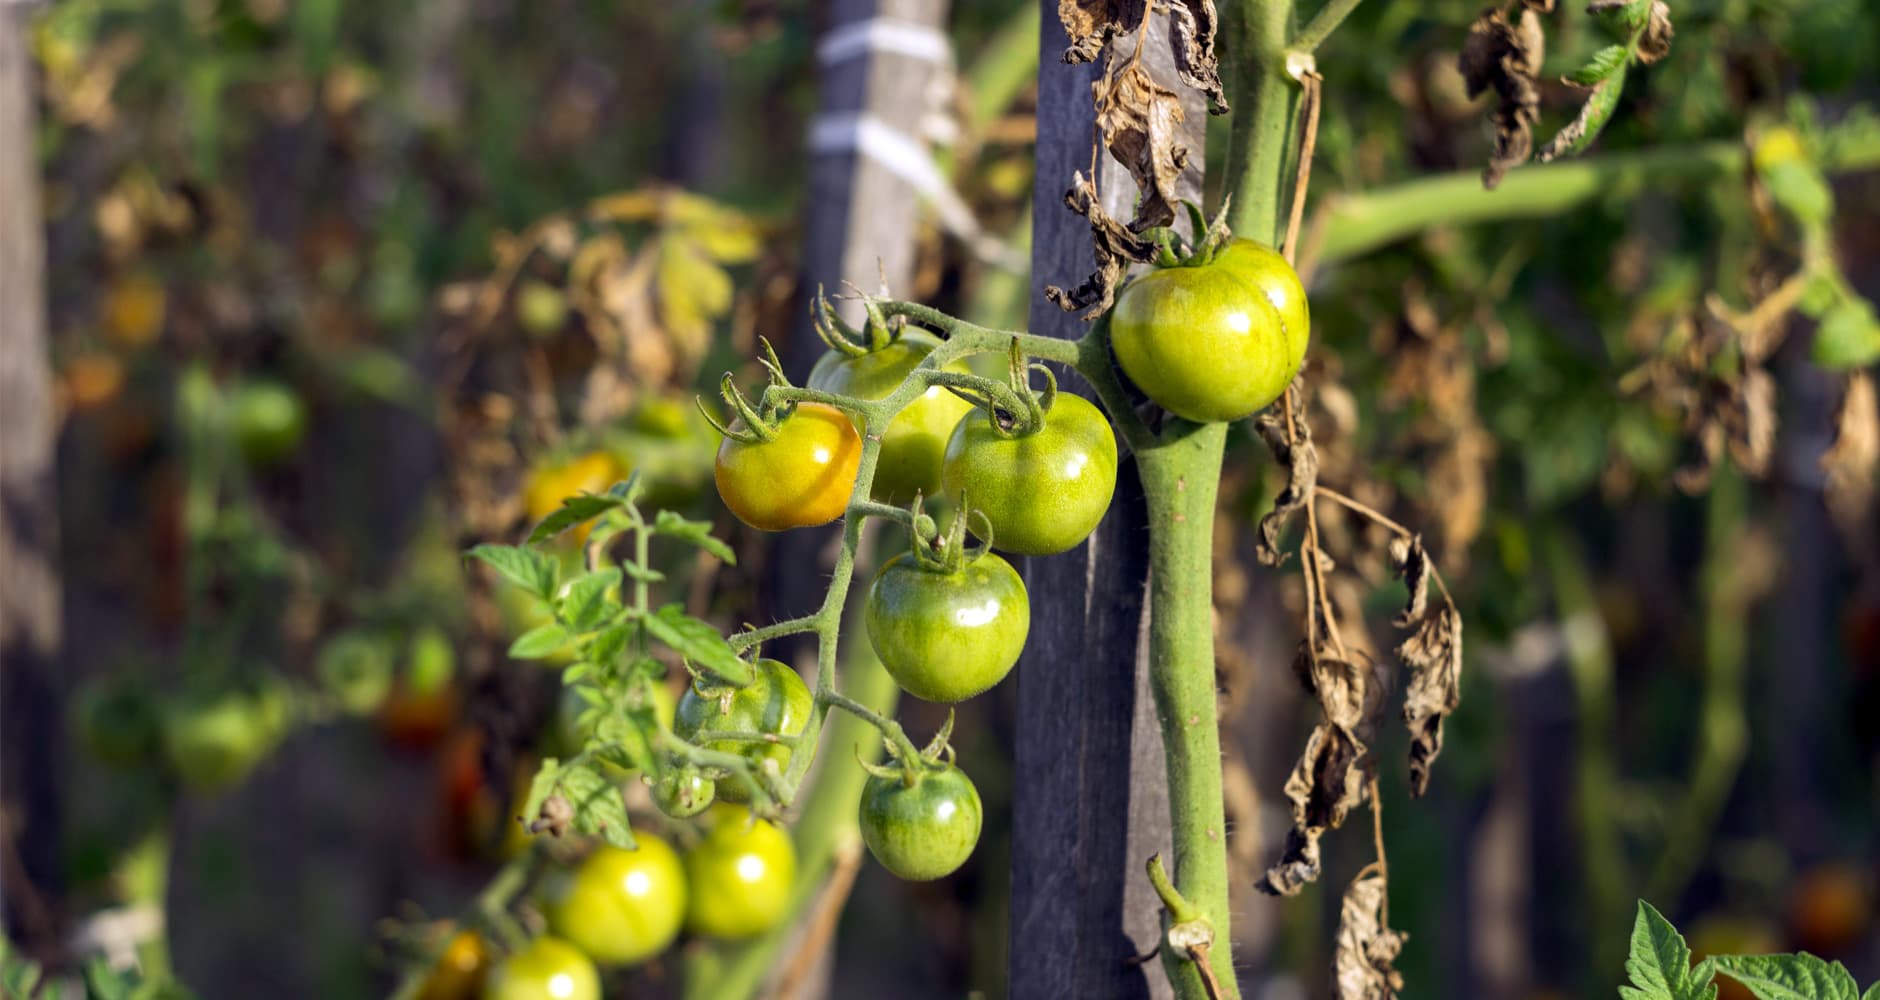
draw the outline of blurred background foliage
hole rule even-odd
[[[527,615],[458,554],[480,540],[513,540],[561,496],[641,471],[661,504],[734,528],[703,481],[715,439],[691,405],[765,336],[782,346],[806,305],[797,254],[822,4],[268,0],[60,0],[35,20],[53,350],[63,422],[59,458],[69,648],[87,764],[72,788],[67,906],[75,916],[128,901],[164,901],[177,973],[204,996],[374,996],[394,981],[403,947],[473,894],[514,840],[510,797],[555,735],[555,674],[503,657]],[[1880,293],[1879,10],[1858,0],[1680,1],[1671,55],[1634,75],[1591,161],[1661,149],[1656,173],[1622,173],[1564,211],[1410,232],[1375,249],[1338,251],[1340,205],[1423,174],[1477,171],[1491,139],[1454,66],[1476,3],[1370,0],[1318,54],[1327,93],[1305,241],[1316,333],[1309,369],[1325,481],[1424,533],[1471,623],[1466,696],[1430,796],[1384,815],[1409,996],[1609,996],[1637,896],[1651,898],[1707,949],[1807,947],[1879,977],[1880,539],[1871,502],[1821,469],[1851,372],[1872,369],[1880,334],[1849,305],[1835,351],[1817,344],[1837,306]],[[1002,996],[1008,801],[1045,775],[1009,775],[1010,686],[966,708],[955,743],[987,802],[988,835],[965,873],[935,885],[901,885],[866,866],[837,940],[833,996]],[[1256,567],[1252,527],[1277,488],[1254,436],[1238,432],[1217,532],[1217,593],[1237,886],[1251,887],[1286,827],[1280,787],[1311,717],[1289,673],[1300,596],[1293,576]],[[934,155],[986,233],[1015,248],[1028,243],[1037,15],[1027,5],[955,0],[948,25],[958,58]],[[1282,903],[1237,896],[1239,959],[1254,997],[1325,996],[1335,907],[1324,888]],[[911,296],[993,325],[1022,325],[1028,277],[983,262],[959,234],[929,223]],[[1398,601],[1372,528],[1331,516],[1327,547],[1349,568],[1337,599],[1380,625]],[[738,529],[739,567],[676,567],[691,606],[735,626],[755,600],[764,540]],[[1705,170],[1717,143],[1740,148],[1791,128],[1809,177],[1826,176],[1831,215],[1772,164]],[[1576,6],[1548,15],[1550,81],[1610,41]],[[1743,320],[1797,274],[1839,277],[1792,316]],[[1357,829],[1330,840],[1328,886],[1369,860]],[[1567,84],[1545,85],[1543,129],[1570,120],[1580,98]],[[656,963],[631,988],[661,996],[674,971]],[[1401,746],[1385,745],[1382,779],[1401,787]],[[930,706],[908,707],[911,730],[938,726]]]

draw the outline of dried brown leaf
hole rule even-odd
[[[1849,377],[1836,417],[1836,434],[1833,445],[1822,457],[1821,465],[1826,475],[1825,496],[1829,509],[1845,532],[1872,531],[1871,515],[1876,489],[1876,473],[1880,468],[1880,411],[1872,376],[1865,372],[1857,372]]]
[[[1225,98],[1215,46],[1215,38],[1219,22],[1214,0],[1171,0],[1169,7],[1170,42],[1176,68],[1182,82],[1208,96],[1210,114],[1221,115],[1231,110]]]
[[[1537,77],[1544,56],[1545,40],[1538,13],[1531,9],[1523,9],[1518,23],[1510,23],[1501,8],[1486,9],[1472,25],[1457,62],[1471,99],[1492,89],[1499,99],[1489,118],[1495,130],[1495,149],[1483,174],[1484,186],[1493,189],[1506,171],[1527,161],[1533,150],[1532,130],[1539,117],[1539,92]]]
[[[1276,566],[1284,562],[1285,554],[1278,548],[1279,536],[1287,520],[1308,501],[1317,485],[1319,460],[1311,439],[1311,429],[1303,416],[1304,408],[1299,382],[1295,380],[1287,389],[1287,405],[1277,410],[1270,409],[1256,420],[1255,428],[1270,450],[1276,463],[1288,472],[1288,484],[1275,499],[1273,510],[1259,522],[1256,555],[1263,565]],[[1289,410],[1296,415],[1289,428],[1285,413]]]
[[[1430,560],[1420,534],[1407,538],[1400,536],[1393,538],[1388,548],[1393,566],[1409,590],[1405,609],[1393,618],[1393,624],[1400,628],[1407,628],[1424,618],[1427,609],[1428,587],[1430,576]]]
[[[1653,0],[1646,26],[1640,37],[1636,51],[1640,62],[1644,64],[1655,63],[1668,54],[1675,31],[1670,17],[1670,7],[1662,0]]]
[[[1334,971],[1337,1000],[1393,1000],[1403,985],[1402,978],[1392,964],[1403,948],[1408,935],[1390,929],[1385,922],[1387,882],[1383,872],[1373,870],[1352,881],[1341,902],[1339,927],[1335,941]]]
[[[1129,60],[1093,84],[1097,123],[1108,151],[1129,171],[1141,194],[1136,216],[1128,226],[1134,233],[1173,223],[1180,179],[1188,161],[1187,147],[1177,144],[1185,114],[1177,92],[1158,83],[1138,61]]]
[[[1046,298],[1067,312],[1086,308],[1082,318],[1092,320],[1106,311],[1113,302],[1115,287],[1130,263],[1152,261],[1157,253],[1156,245],[1137,236],[1103,209],[1093,183],[1080,172],[1075,173],[1073,187],[1065,194],[1066,205],[1089,220],[1093,238],[1093,250],[1098,269],[1076,288],[1067,292],[1059,286],[1046,286]]]
[[[1412,671],[1402,716],[1411,735],[1410,760],[1410,780],[1412,796],[1421,796],[1427,788],[1432,764],[1442,749],[1444,720],[1459,706],[1462,663],[1462,619],[1453,605],[1445,603],[1428,611],[1412,635],[1397,647],[1397,655]]]
[[[1083,63],[1095,59],[1112,38],[1121,33],[1134,33],[1147,13],[1148,0],[1059,0],[1059,16],[1070,42],[1062,58],[1065,63]]]
[[[1350,810],[1364,801],[1367,777],[1360,765],[1376,732],[1388,692],[1389,672],[1374,663],[1357,664],[1331,656],[1329,650],[1303,651],[1294,666],[1323,710],[1325,719],[1314,729],[1284,788],[1292,809],[1293,822],[1281,857],[1255,886],[1267,894],[1291,896],[1320,875],[1319,841],[1326,830],[1341,826]]]

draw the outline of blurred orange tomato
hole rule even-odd
[[[538,522],[560,507],[564,499],[583,493],[600,493],[625,477],[628,471],[625,464],[610,453],[596,450],[556,464],[541,465],[531,470],[524,487],[524,503],[531,523]],[[585,541],[592,525],[582,524],[571,533],[577,543]]]
[[[1794,947],[1825,957],[1845,954],[1862,936],[1871,922],[1873,901],[1865,872],[1845,862],[1831,861],[1810,869],[1796,881],[1789,895],[1788,915],[1790,939]]]

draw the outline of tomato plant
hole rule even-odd
[[[743,522],[760,530],[777,531],[824,524],[842,515],[856,476],[860,454],[860,439],[846,415],[832,406],[804,402],[778,420],[774,429],[757,420],[728,430],[715,459],[714,480],[726,507]]]
[[[1079,396],[1054,393],[1055,399],[1041,409],[1035,428],[1006,428],[1003,415],[979,409],[959,422],[948,442],[942,473],[947,496],[982,513],[987,533],[982,539],[1005,551],[1026,555],[1049,555],[1069,550],[1090,535],[1107,511],[1116,483],[1117,447],[1108,421],[1095,405]]]
[[[883,434],[881,451],[871,495],[882,503],[905,504],[918,495],[934,496],[940,489],[941,464],[952,429],[972,408],[970,403],[939,385],[931,385],[892,418]],[[923,330],[903,331],[885,344],[864,350],[840,339],[819,359],[806,382],[809,388],[864,400],[880,400],[900,388],[909,373],[939,346],[938,339]],[[965,372],[965,364],[955,364],[948,370]]]
[[[795,848],[786,832],[769,821],[756,818],[743,808],[718,804],[703,818],[704,836],[685,856],[684,865],[688,886],[687,927],[695,933],[726,940],[752,937],[776,926],[787,917],[796,874]]]
[[[599,449],[572,456],[562,461],[540,465],[531,471],[523,490],[524,505],[531,522],[539,521],[560,508],[564,499],[584,493],[599,493],[627,474],[626,466],[611,453]],[[572,534],[577,545],[586,539],[589,528],[584,524],[574,528]]]
[[[1011,671],[1024,647],[1031,619],[1025,583],[1007,561],[987,551],[968,555],[963,550],[965,516],[960,518],[943,555],[917,537],[913,550],[893,556],[880,570],[868,591],[864,617],[868,637],[886,669],[904,691],[929,701],[955,703],[992,688]]]
[[[1111,318],[1112,343],[1120,369],[1153,400],[1174,414],[1199,422],[1234,420],[1250,414],[1276,400],[1296,373],[1304,352],[1304,336],[1293,337],[1275,304],[1242,272],[1252,267],[1221,263],[1160,268],[1134,280],[1119,293]]]
[[[679,856],[667,842],[648,831],[634,831],[635,850],[600,844],[575,868],[549,877],[542,893],[550,932],[575,945],[600,964],[633,965],[665,950],[678,936],[687,907],[687,881]]]
[[[872,768],[862,794],[859,817],[864,842],[877,861],[898,877],[912,881],[930,881],[953,873],[970,857],[977,844],[983,821],[983,806],[972,780],[950,762],[940,762],[947,733],[943,732],[927,750],[913,759],[903,759],[896,767]]]
[[[601,1000],[599,975],[592,961],[573,945],[551,936],[541,936],[497,963],[491,971],[482,992],[483,1000]]]

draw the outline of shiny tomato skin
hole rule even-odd
[[[752,820],[750,812],[740,807],[716,805],[705,815],[705,837],[685,855],[685,868],[689,884],[687,928],[697,934],[727,940],[747,938],[772,930],[789,916],[791,895],[796,875],[795,848],[788,833],[767,820]]]
[[[584,493],[602,493],[627,476],[630,470],[626,464],[609,452],[596,450],[574,456],[563,461],[543,464],[531,470],[524,487],[524,501],[531,527],[560,508],[564,499]],[[592,527],[592,521],[576,525],[568,534],[577,545],[585,541]]]
[[[481,992],[488,975],[491,957],[488,945],[477,931],[463,929],[453,934],[418,992],[418,1000],[474,1000]]]
[[[1116,481],[1117,451],[1114,435],[1104,414],[1089,401],[1069,393],[1059,393],[1040,430],[1018,438],[1002,439],[995,434],[986,411],[976,410],[961,421],[950,438],[943,467],[944,492],[957,505],[964,491],[967,504],[984,514],[992,529],[991,543],[1000,550],[1023,555],[1050,555],[1073,548],[1093,531],[1109,507]],[[984,524],[976,516],[967,521],[976,536]]]
[[[635,965],[661,953],[675,941],[681,929],[687,903],[687,883],[680,857],[664,839],[637,828],[633,833],[638,849],[628,850],[603,843],[573,870],[556,873],[545,885],[543,901],[550,932],[574,945],[602,965]]]
[[[1119,294],[1109,325],[1118,366],[1146,395],[1173,414],[1202,423],[1239,419],[1271,403],[1285,388],[1295,371],[1280,315],[1257,287],[1223,266],[1198,266],[1157,269],[1132,281]]]
[[[1292,368],[1296,372],[1306,352],[1310,334],[1310,312],[1307,294],[1296,271],[1279,252],[1266,245],[1250,239],[1235,239],[1213,259],[1213,266],[1226,268],[1258,287],[1278,312],[1285,329],[1292,360]]]
[[[933,497],[940,489],[941,466],[948,438],[954,427],[973,405],[941,386],[931,386],[892,419],[883,435],[871,496],[877,501],[901,506],[910,503],[917,493]],[[942,341],[925,331],[907,330],[883,349],[852,357],[831,349],[817,362],[806,384],[811,388],[867,400],[879,400],[893,393]],[[948,365],[948,371],[969,372],[961,361]]]
[[[482,993],[483,1000],[601,1000],[599,975],[592,960],[571,944],[550,936],[542,936],[498,963],[490,973]]]
[[[785,735],[799,735],[807,725],[815,699],[799,675],[785,663],[761,658],[753,664],[753,682],[730,693],[727,701],[719,692],[701,696],[695,685],[687,688],[676,708],[672,728],[674,734],[691,742],[700,733],[710,731],[752,732]],[[767,745],[728,740],[704,742],[703,749],[742,755],[759,769],[766,758],[774,761],[779,769],[787,769],[793,749],[780,743]],[[716,799],[736,803],[748,801],[749,790],[741,780],[728,777],[717,782]]]
[[[943,769],[921,772],[911,786],[903,777],[872,775],[865,785],[860,806],[860,825],[865,843],[876,860],[896,876],[908,881],[930,881],[953,873],[973,854],[983,823],[983,806],[971,779],[955,767],[947,764]]]
[[[744,523],[760,530],[779,531],[828,523],[844,513],[854,487],[861,451],[860,438],[846,413],[833,406],[805,402],[781,421],[771,441],[744,442],[729,436],[720,445],[714,464],[714,481],[727,508]]]
[[[903,552],[884,565],[872,583],[865,606],[865,624],[872,645],[890,675],[907,692],[928,701],[951,703],[961,702],[995,686],[1011,671],[1024,647],[1030,622],[1028,595],[1023,580],[1007,561],[989,552],[952,573],[922,565],[911,553]]]

